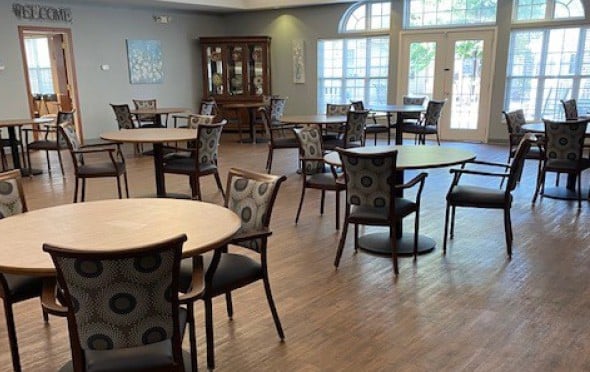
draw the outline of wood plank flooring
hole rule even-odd
[[[353,252],[351,232],[338,271],[332,265],[340,232],[334,228],[334,194],[328,194],[325,215],[319,216],[319,192],[308,191],[299,224],[294,224],[301,183],[295,150],[277,150],[272,172],[286,174],[288,179],[279,193],[271,226],[274,233],[270,240],[269,267],[272,288],[286,335],[284,344],[277,337],[261,283],[234,292],[234,321],[227,320],[223,298],[215,299],[215,336],[217,371],[556,371],[590,370],[590,202],[585,201],[580,211],[574,203],[544,198],[531,206],[536,163],[528,161],[520,186],[515,190],[512,212],[515,238],[512,261],[506,259],[501,211],[458,209],[455,239],[451,241],[446,257],[441,254],[445,205],[444,198],[450,182],[448,168],[428,170],[421,217],[421,232],[437,240],[435,252],[419,257],[416,264],[409,258],[400,258],[400,277],[393,276],[391,259]],[[70,358],[66,322],[52,316],[48,325],[43,324],[38,301],[32,300],[15,306],[23,371],[54,371]],[[71,162],[66,156],[66,178],[62,178],[58,167],[52,173],[24,180],[30,210],[71,202],[73,189]],[[267,145],[239,144],[230,135],[223,138],[219,154],[223,180],[230,166],[263,171]],[[152,157],[133,157],[130,147],[127,151],[131,194],[135,197],[155,193]],[[505,161],[507,150],[505,146],[443,143],[474,150],[480,159]],[[117,197],[114,180],[89,180],[87,191],[89,200]],[[0,371],[11,370],[4,316],[0,309]],[[197,303],[199,367],[206,370],[202,305]],[[188,178],[167,175],[168,192],[189,193]],[[222,203],[213,180],[205,178],[202,184],[204,201]],[[45,168],[44,155],[34,154],[34,165]],[[585,172],[583,184],[590,185],[590,172]],[[472,179],[474,183],[485,184],[490,180]],[[55,226],[58,234],[59,221],[47,221]]]

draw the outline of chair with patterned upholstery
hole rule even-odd
[[[397,225],[402,219],[415,212],[414,251],[414,260],[416,260],[418,243],[420,202],[423,188],[427,173],[421,173],[408,182],[401,185],[395,185],[395,179],[397,151],[390,151],[377,154],[360,154],[343,149],[337,149],[340,156],[345,177],[346,189],[346,199],[345,220],[334,264],[338,268],[346,240],[348,224],[354,224],[354,247],[356,252],[358,244],[358,225],[367,225],[388,226],[390,237],[394,270],[395,275],[399,274],[397,255]],[[411,188],[418,185],[415,202],[399,196],[406,189]]]
[[[337,147],[346,148],[360,147],[364,145],[365,128],[366,122],[369,112],[368,110],[356,111],[355,109],[347,112],[347,120],[344,127],[343,133],[335,139],[325,139],[323,143],[325,150],[332,150]]]
[[[446,254],[449,219],[449,211],[452,215],[450,222],[450,239],[454,238],[455,212],[456,207],[463,207],[493,209],[501,209],[504,213],[504,224],[507,256],[511,259],[513,236],[510,213],[513,198],[511,193],[516,187],[520,178],[526,157],[532,144],[538,140],[532,133],[528,133],[523,136],[511,164],[498,163],[474,160],[467,163],[488,167],[494,167],[508,169],[508,172],[495,172],[484,170],[463,168],[449,170],[454,176],[446,197],[446,203],[445,226],[443,244],[443,254]],[[485,187],[459,184],[462,175],[479,176],[498,179],[503,178],[507,179],[505,188]]]
[[[49,152],[53,151],[57,152],[60,167],[62,175],[65,176],[62,158],[61,151],[67,149],[67,144],[64,138],[60,137],[60,134],[56,127],[52,125],[43,125],[39,128],[24,128],[23,130],[25,134],[26,152],[29,174],[32,174],[31,156],[31,150],[45,151],[48,171],[51,173],[51,165],[49,156]],[[74,112],[69,112],[59,111],[57,115],[55,124],[60,124],[68,121],[74,123]],[[40,138],[29,142],[29,133],[38,134]]]
[[[10,350],[12,357],[12,365],[14,371],[21,371],[20,361],[14,316],[12,306],[13,304],[42,296],[43,277],[34,276],[7,274],[0,272],[0,297],[3,301]],[[14,170],[0,174],[0,219],[7,218],[22,213],[27,212],[27,206],[21,182],[21,174],[20,170]],[[44,321],[48,320],[47,313],[43,311]]]
[[[82,148],[76,133],[74,125],[70,122],[65,122],[58,126],[59,134],[65,139],[73,161],[75,177],[75,185],[73,203],[78,202],[78,197],[79,181],[81,180],[82,184],[80,201],[84,202],[85,198],[86,180],[90,178],[99,178],[112,177],[116,178],[117,183],[118,197],[122,198],[121,184],[120,179],[122,175],[125,185],[126,197],[129,197],[128,183],[125,160],[121,151],[120,144],[111,144],[116,147],[102,147]],[[110,162],[99,162],[90,164],[86,162],[85,155],[94,155],[97,154],[108,154]]]
[[[425,101],[426,101],[427,97],[423,96],[409,96],[405,95],[407,96],[403,96],[402,101],[403,105],[418,105],[423,106]],[[420,121],[421,117],[421,113],[401,113],[404,124],[416,124]]]
[[[190,156],[184,157],[164,158],[163,173],[180,174],[189,176],[189,181],[192,192],[193,199],[201,200],[201,191],[199,178],[208,175],[213,175],[217,184],[219,190],[225,199],[225,197],[218,171],[218,150],[220,137],[224,126],[227,122],[224,120],[219,123],[198,125],[195,142],[197,147],[182,148],[167,146],[164,148],[179,151],[185,151],[190,153]]]
[[[268,152],[266,164],[266,169],[267,173],[271,173],[274,149],[298,149],[299,147],[297,140],[292,131],[286,129],[292,128],[292,126],[287,126],[282,124],[278,121],[273,122],[270,116],[270,112],[264,106],[258,110],[259,114],[262,118],[262,120],[268,141]]]
[[[295,223],[298,223],[305,195],[306,189],[314,189],[321,190],[321,197],[320,212],[323,216],[324,209],[325,195],[326,191],[335,191],[336,197],[335,203],[336,213],[336,229],[339,229],[340,213],[340,191],[345,189],[344,184],[337,181],[337,174],[333,168],[328,169],[323,158],[323,148],[322,137],[318,128],[311,125],[310,127],[298,128],[293,129],[299,144],[300,159],[302,163],[302,187],[301,196],[296,216]]]
[[[179,297],[179,274],[182,246],[187,239],[185,234],[164,241],[145,246],[114,250],[88,251],[81,249],[58,247],[48,244],[43,244],[43,250],[50,254],[56,268],[60,291],[59,302],[52,296],[44,294],[44,306],[53,313],[67,317],[69,331],[73,370],[79,371],[185,371],[182,350],[182,340],[187,324],[191,333],[190,341],[192,370],[196,370],[196,346],[194,335],[194,318],[192,304],[202,291],[193,291]]]
[[[578,208],[581,208],[581,176],[583,171],[590,168],[590,159],[583,157],[584,139],[589,119],[568,120],[561,122],[548,120],[544,119],[545,127],[545,155],[542,168],[533,199],[534,204],[540,192],[541,197],[544,193],[546,173],[551,172],[564,173],[577,178],[577,190]]]
[[[156,128],[163,127],[166,126],[162,124],[161,119],[159,115],[149,114],[137,114],[136,117],[140,128]],[[147,109],[157,109],[157,104],[156,99],[150,99],[142,100],[134,99],[132,100],[136,110]],[[166,120],[167,123],[167,117]]]
[[[416,141],[420,144],[425,144],[425,139],[427,135],[435,135],[438,145],[440,145],[439,130],[438,126],[444,104],[446,103],[446,100],[429,100],[426,111],[423,117],[415,124],[408,124],[404,123],[403,132],[412,133],[416,135]]]
[[[511,112],[502,111],[505,118],[509,134],[509,151],[507,163],[510,163],[512,158],[514,158],[517,148],[524,135],[526,132],[522,129],[522,125],[526,124],[526,120],[522,108]],[[525,159],[538,160],[538,165],[537,180],[541,173],[542,161],[544,156],[543,151],[541,146],[531,146],[529,152],[526,154]],[[537,135],[538,140],[539,138],[538,144],[542,143],[542,136]],[[503,187],[504,177],[501,182],[500,187]]]
[[[183,128],[190,127],[189,121],[192,116],[208,116],[212,117],[211,122],[202,122],[206,124],[212,123],[215,117],[218,113],[218,110],[216,102],[213,98],[206,100],[202,100],[200,106],[199,114],[184,113],[180,113],[172,115],[173,119],[174,127]],[[187,124],[185,125],[178,126],[177,119],[183,119],[187,121]]]
[[[322,135],[324,140],[332,140],[336,139],[341,136],[344,129],[343,125],[337,124],[324,125]],[[326,106],[326,116],[346,116],[351,109],[351,104],[332,104],[328,103]]]
[[[129,105],[125,104],[119,104],[121,105],[114,104],[110,104],[113,110],[116,117],[117,122],[119,130],[126,129],[134,129],[138,127],[138,124],[135,122],[130,110]]]
[[[202,298],[205,304],[205,318],[207,349],[207,365],[209,369],[215,368],[214,353],[214,338],[212,298],[225,294],[228,317],[233,318],[233,306],[231,292],[252,283],[262,280],[269,305],[278,335],[283,341],[284,333],[272,295],[268,274],[267,263],[267,248],[268,238],[272,233],[269,227],[273,208],[280,186],[287,177],[259,173],[233,168],[229,171],[227,183],[227,197],[225,206],[240,216],[242,223],[241,227],[229,243],[232,251],[226,246],[216,250],[213,257],[205,257],[205,288]],[[183,260],[181,268],[181,290],[190,288],[193,275],[192,260]],[[246,251],[250,253],[254,252],[258,254],[256,258],[241,253]]]
[[[564,111],[566,121],[567,120],[577,120],[579,116],[578,117],[578,112],[577,103],[575,99],[571,99],[567,100],[559,100],[562,104]]]
[[[382,124],[378,123],[377,118],[378,114],[380,116],[382,115],[369,110],[368,116],[372,121],[372,123],[366,123],[362,142],[366,144],[366,134],[374,134],[374,145],[378,144],[377,143],[377,137],[379,133],[386,133],[388,140],[388,146],[391,141],[391,134],[389,128],[386,124]],[[363,111],[366,109],[362,100],[358,101],[351,101],[351,106],[354,111]]]

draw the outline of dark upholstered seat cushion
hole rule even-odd
[[[403,131],[405,132],[421,134],[436,134],[438,129],[434,126],[425,126],[417,124],[405,124],[403,127]]]
[[[173,365],[173,360],[172,345],[170,340],[166,340],[160,342],[136,347],[113,350],[84,350],[87,372],[107,372],[122,371],[144,371],[159,368],[163,370]],[[187,320],[187,310],[181,307],[179,310],[179,323],[181,331],[181,335],[183,335]]]
[[[334,176],[330,171],[325,173],[317,173],[308,177],[306,182],[310,187],[317,186],[324,188],[332,186],[336,189],[336,182]]]
[[[548,159],[546,163],[546,170],[559,170],[575,172],[578,168],[578,162],[569,160],[561,159]],[[590,160],[582,157],[581,162],[581,169],[585,169],[590,168]]]
[[[17,302],[40,296],[42,289],[42,278],[22,275],[3,274],[8,286],[7,291],[11,298],[12,302]]]
[[[378,133],[385,132],[389,131],[390,128],[385,124],[367,124],[365,127],[365,132],[368,133]]]
[[[39,140],[30,143],[26,146],[30,149],[39,150],[48,150],[67,149],[67,145],[63,143],[60,147],[56,141],[46,140]]]
[[[262,268],[260,262],[244,255],[229,253],[223,253],[213,279],[211,290],[214,296],[229,290],[238,288],[262,278]],[[190,286],[192,275],[192,259],[185,259],[181,261],[180,280],[180,287],[182,291],[187,291]],[[204,264],[206,269],[210,265],[211,259],[211,255],[205,257]]]
[[[164,164],[164,171],[167,172],[190,173],[194,173],[195,169],[195,159],[190,157],[181,157],[179,158],[174,158],[166,160]],[[212,164],[201,164],[199,171],[201,173],[211,173],[216,171],[217,167]]]
[[[368,221],[378,223],[388,224],[388,209],[384,208],[361,206],[352,205],[349,217],[351,222],[357,221]],[[416,203],[406,199],[400,198],[395,198],[396,208],[395,216],[403,217],[415,211],[417,207]]]
[[[451,205],[460,206],[503,209],[505,205],[505,192],[504,190],[489,188],[474,186],[455,186],[447,196],[447,200]],[[508,195],[510,204],[512,200],[512,195]]]
[[[274,138],[273,141],[273,147],[278,148],[298,148],[299,145],[296,138],[292,137],[287,137],[289,138]]]
[[[528,152],[525,157],[527,159],[534,159],[538,160],[543,158],[541,151],[538,146],[532,146]],[[517,147],[513,147],[511,151],[511,157],[514,157]]]
[[[87,176],[92,177],[96,177],[122,174],[125,170],[125,164],[121,162],[116,162],[116,167],[110,162],[101,163],[85,165],[78,166],[78,176],[83,177]]]

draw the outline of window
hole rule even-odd
[[[340,32],[343,33],[364,32],[371,31],[382,31],[389,30],[390,24],[391,3],[389,1],[385,2],[361,2],[350,7],[340,21]]]
[[[367,104],[387,104],[388,69],[389,53],[389,37],[372,37],[370,38],[363,38],[328,40],[319,40],[318,45],[318,112],[325,112],[326,103],[346,103],[352,100],[362,100]]]
[[[516,0],[513,10],[514,8],[513,20],[523,22],[559,19],[580,18],[584,18],[584,9],[581,0]]]
[[[590,28],[560,28],[558,29],[521,30],[512,32],[510,44],[505,101],[505,106],[508,110],[523,109],[529,118],[559,118],[563,116],[560,99],[577,98],[579,111],[585,113],[590,111]]]
[[[51,94],[55,93],[53,85],[53,79],[52,74],[48,40],[46,37],[36,37],[34,38],[27,38],[24,40],[27,60],[31,92],[34,94]]]
[[[407,28],[417,28],[441,26],[474,25],[487,24],[493,24],[496,20],[496,12],[497,0],[406,0],[405,7],[406,11],[405,22]]]

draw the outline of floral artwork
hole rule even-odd
[[[301,84],[305,83],[305,76],[304,53],[304,40],[292,40],[293,65],[293,82],[297,84]]]
[[[130,82],[132,84],[153,84],[162,83],[163,79],[163,67],[161,42],[158,40],[127,40],[127,47]]]

